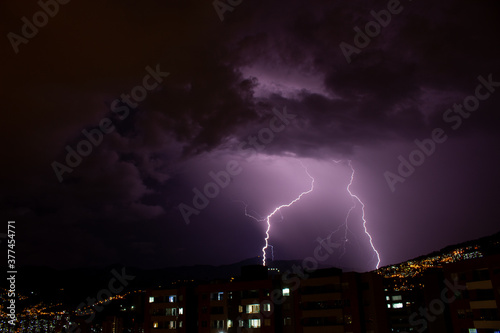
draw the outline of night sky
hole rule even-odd
[[[201,264],[223,265],[262,255],[266,224],[245,216],[245,212],[265,219],[278,205],[287,204],[312,186],[308,173],[314,178],[314,190],[272,217],[270,239],[276,259],[302,259],[312,255],[319,238],[327,237],[346,246],[344,256],[340,248],[324,264],[364,271],[374,269],[376,262],[362,224],[360,203],[350,212],[346,243],[343,222],[353,202],[346,189],[351,177],[350,161],[355,173],[350,190],[364,203],[366,224],[384,266],[400,262],[455,243],[499,232],[498,209],[499,200],[500,6],[497,1],[331,1],[186,0],[66,1],[47,7],[52,15],[38,14],[42,9],[36,1],[7,1],[0,3],[0,19],[3,34],[1,72],[2,109],[1,134],[2,165],[0,195],[2,233],[6,233],[8,220],[16,220],[16,259],[19,265],[46,265],[57,268],[103,266],[116,263],[147,268]],[[209,198],[192,203],[196,193],[208,191]]]

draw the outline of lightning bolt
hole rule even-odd
[[[348,211],[345,218],[344,223],[340,225],[337,229],[329,234],[325,239],[321,240],[322,243],[328,239],[329,239],[343,228],[344,228],[344,237],[342,241],[342,252],[338,259],[340,259],[345,255],[346,251],[346,244],[348,241],[348,232],[350,232],[348,225],[349,218],[352,211],[356,206],[354,199],[352,201],[353,204]],[[355,237],[354,233],[353,236]]]
[[[254,216],[248,213],[247,206],[245,203],[245,215],[259,222],[266,222],[267,224],[266,234],[265,241],[265,245],[262,249],[263,257],[263,266],[266,266],[266,251],[269,247],[274,248],[269,243],[271,224],[271,219],[278,211],[281,215],[281,209],[286,208],[291,206],[302,198],[303,196],[312,192],[314,188],[314,179],[308,171],[306,166],[301,162],[300,162],[305,171],[307,175],[311,180],[311,186],[309,190],[303,192],[297,197],[292,201],[290,203],[281,205],[277,207],[266,217],[262,219],[257,218]],[[274,252],[273,255],[274,258]]]
[[[373,239],[367,228],[367,221],[365,217],[365,206],[361,199],[355,194],[352,192],[350,188],[353,183],[355,174],[355,171],[352,165],[351,160],[348,161],[348,166],[350,167],[351,171],[351,175],[349,184],[347,186],[347,191],[353,200],[355,199],[361,206],[361,207],[363,226],[365,233],[368,236],[370,245],[374,253],[374,257],[376,254],[377,260],[376,269],[378,269],[380,264],[380,255],[373,243]],[[352,210],[354,206],[349,210],[349,215]],[[347,226],[347,220],[348,217],[346,219],[346,228]]]
[[[326,238],[323,241],[329,238],[343,227],[345,228],[343,244],[343,251],[340,258],[346,254],[346,244],[348,241],[348,234],[350,231],[348,227],[348,223],[352,212],[357,206],[359,204],[361,208],[363,226],[365,234],[368,236],[370,245],[374,253],[373,257],[377,257],[376,269],[378,269],[381,261],[379,253],[375,247],[373,242],[373,238],[369,232],[367,226],[367,221],[365,215],[365,205],[359,197],[351,191],[351,187],[354,181],[355,172],[350,159],[347,164],[351,170],[351,174],[349,182],[346,189],[350,196],[352,201],[352,205],[349,209],[343,224],[341,225]],[[259,222],[266,222],[267,224],[265,243],[264,247],[262,248],[263,258],[263,266],[266,266],[266,250],[271,247],[273,260],[274,258],[274,247],[269,243],[271,224],[271,219],[275,214],[279,212],[283,220],[281,209],[289,207],[298,201],[305,195],[311,193],[314,189],[314,179],[310,174],[306,166],[301,162],[302,167],[304,168],[307,175],[311,180],[311,185],[309,190],[303,192],[288,204],[284,204],[277,207],[265,218],[255,216],[249,213],[247,203],[242,202],[245,206],[245,215]],[[338,161],[334,160],[335,164],[342,161]],[[257,216],[259,215],[254,212]]]
[[[339,258],[340,260],[346,252],[346,244],[348,241],[348,233],[350,230],[348,226],[348,222],[352,211],[356,208],[358,202],[361,206],[361,209],[363,225],[364,230],[366,235],[368,236],[370,245],[377,259],[376,269],[378,269],[380,264],[380,256],[373,243],[373,239],[367,228],[367,221],[365,217],[365,205],[358,196],[351,191],[351,187],[354,181],[355,171],[350,160],[348,160],[348,165],[351,170],[351,174],[349,183],[346,188],[346,189],[350,196],[353,204],[348,211],[345,218],[344,223],[339,226],[336,230],[330,233],[331,234],[320,242],[323,242],[332,237],[336,233],[343,227],[345,228],[344,238],[342,242],[343,249],[342,253]],[[338,164],[342,160],[332,160]]]
[[[271,261],[274,261],[274,247],[271,245],[268,246],[271,248]]]

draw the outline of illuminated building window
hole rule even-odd
[[[214,320],[212,323],[212,328],[221,329],[225,328],[224,327],[224,321],[222,320]]]
[[[285,296],[289,296],[290,294],[290,289],[288,288],[283,288],[282,291],[282,295]]]
[[[181,321],[179,321],[179,323],[178,327],[181,328],[183,327],[183,322]]]
[[[171,303],[177,302],[177,296],[175,295],[171,295],[168,297],[168,301]]]
[[[232,320],[228,320],[227,323],[227,328],[231,328],[233,325],[233,324]]]
[[[386,296],[386,300],[390,300],[390,297],[388,296]]]
[[[394,301],[398,301],[402,300],[402,296],[400,295],[394,295],[396,296],[392,296],[392,300]]]
[[[244,327],[245,323],[244,320],[239,320],[239,327]]]
[[[469,333],[477,333],[477,329],[473,328],[470,328],[469,331]]]
[[[158,328],[158,324],[160,324],[158,322],[154,322],[153,324],[153,328]]]
[[[261,326],[261,320],[259,319],[249,319],[249,327],[252,328],[260,328]]]
[[[168,328],[171,329],[176,329],[176,321],[169,321],[169,323]]]
[[[211,300],[215,301],[219,301],[223,300],[223,297],[224,293],[222,292],[217,292],[215,293],[211,293]]]
[[[239,305],[238,310],[241,314],[243,311],[243,306],[241,305]]]
[[[393,308],[403,308],[403,303],[393,303]]]
[[[152,296],[150,297],[149,298],[149,303],[153,303],[154,301],[154,297]]]
[[[391,304],[387,304],[387,308],[391,308]]]
[[[271,304],[269,303],[264,303],[263,306],[263,310],[261,311],[267,312],[271,311]]]
[[[179,315],[183,315],[184,314],[182,306],[180,309],[179,307]]]
[[[258,304],[250,304],[246,306],[246,313],[259,313],[260,311],[260,305]]]

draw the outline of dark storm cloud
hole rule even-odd
[[[242,142],[265,126],[273,116],[273,108],[286,109],[298,117],[265,149],[268,154],[294,153],[300,156],[350,156],[355,146],[370,146],[393,140],[410,140],[419,135],[427,135],[431,128],[442,125],[442,112],[449,107],[450,96],[459,98],[473,93],[477,76],[491,74],[500,81],[498,59],[500,54],[495,34],[499,29],[498,5],[493,1],[474,3],[462,1],[427,2],[422,1],[402,2],[403,10],[348,64],[338,45],[343,41],[353,44],[355,26],[363,27],[372,18],[369,11],[386,9],[387,2],[318,1],[256,2],[245,1],[221,22],[209,1],[137,1],[73,2],[60,7],[58,14],[15,54],[5,38],[3,46],[6,59],[2,64],[5,118],[2,124],[2,149],[4,156],[1,197],[5,218],[24,218],[33,231],[26,231],[26,240],[49,251],[66,246],[79,255],[76,261],[88,264],[106,252],[105,260],[111,260],[130,244],[147,253],[156,251],[148,243],[161,241],[161,237],[137,230],[136,223],[168,222],[175,225],[178,213],[174,207],[178,194],[189,189],[189,173],[182,169],[189,160],[235,142]],[[112,117],[117,130],[103,136],[103,141],[60,185],[51,167],[53,160],[64,162],[66,145],[74,145],[83,138],[81,130],[95,128],[104,117]],[[122,122],[110,113],[111,102],[142,82],[146,67],[157,65],[171,74]],[[29,17],[40,8],[9,1],[2,4],[2,33],[20,32],[22,15]],[[303,89],[283,88],[283,95],[274,91],[256,96],[260,88],[274,84],[273,75],[291,72],[298,74],[290,83]],[[471,122],[471,130],[489,128],[498,120],[495,101],[488,101],[482,110],[482,115]],[[81,241],[73,242],[57,237],[47,246],[51,233],[55,229],[57,234],[82,234]],[[322,91],[315,91],[304,83],[308,77],[322,86]],[[90,243],[96,246],[88,256],[81,249]],[[48,230],[39,235],[39,225],[46,225]],[[66,255],[60,262],[71,261],[71,255]],[[423,104],[432,106],[432,110],[421,109]],[[172,231],[181,238],[184,231]],[[134,233],[131,238],[124,237],[125,232]],[[41,254],[34,262],[44,261]]]

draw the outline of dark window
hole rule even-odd
[[[301,320],[301,324],[304,326],[326,326],[343,325],[343,318],[339,318],[331,316],[332,317],[313,317],[305,318]]]
[[[317,286],[308,286],[301,288],[301,293],[305,295],[309,294],[313,294],[330,293],[341,292],[341,286],[332,284],[331,285]]]
[[[480,311],[480,315],[479,319],[482,320],[494,321],[498,321],[500,317],[498,313],[497,309],[481,309]]]
[[[210,313],[213,314],[222,314],[224,313],[224,309],[221,305],[221,307],[211,307]]]
[[[489,270],[487,269],[483,269],[479,270],[475,270],[473,273],[473,279],[474,281],[478,281],[489,280],[490,278]]]
[[[242,298],[258,298],[259,296],[259,294],[258,290],[246,290],[242,292]]]
[[[480,289],[476,290],[476,299],[479,300],[493,300],[495,299],[495,295],[493,289]]]

